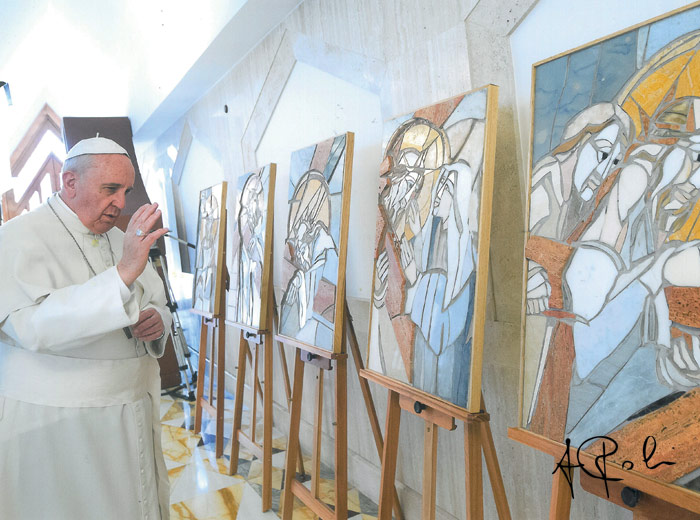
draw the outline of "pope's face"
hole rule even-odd
[[[77,215],[83,224],[93,233],[101,234],[111,229],[125,206],[126,194],[132,190],[135,178],[135,172],[130,159],[126,155],[109,154],[109,155],[95,155],[90,167],[80,174],[76,174],[72,183],[67,184],[68,200],[65,201]]]

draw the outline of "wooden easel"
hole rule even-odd
[[[394,486],[399,437],[400,415],[403,409],[425,420],[422,519],[435,519],[436,497],[436,479],[438,426],[451,432],[456,428],[455,420],[464,421],[466,502],[468,520],[483,519],[483,498],[481,453],[483,453],[489,475],[499,519],[510,520],[510,513],[489,422],[490,418],[487,412],[481,395],[481,413],[471,413],[462,408],[417,389],[407,384],[370,370],[362,370],[360,374],[363,378],[377,383],[389,389],[380,490],[378,520],[391,520],[393,497],[390,489]]]
[[[270,330],[253,329],[236,322],[226,320],[226,324],[240,329],[240,337],[232,436],[229,474],[233,475],[238,471],[239,452],[241,444],[258,458],[262,464],[262,512],[268,511],[272,506],[272,434],[273,418],[272,409],[273,401],[272,349],[270,343]],[[251,399],[251,409],[250,428],[247,434],[241,429],[244,395],[245,379],[248,363],[251,364],[253,379]],[[291,408],[291,390],[286,359],[282,345],[278,344],[280,352],[288,404]],[[263,436],[262,443],[257,442],[256,428],[258,396],[263,404]],[[278,319],[274,294],[271,288],[268,303],[275,328]],[[263,390],[259,377],[260,348],[263,349]],[[305,473],[300,451],[299,450],[298,469],[301,474]]]
[[[199,311],[192,311],[202,315],[201,324],[198,368],[199,380],[197,385],[195,414],[194,433],[199,433],[201,429],[203,407],[211,416],[216,418],[216,432],[215,449],[217,458],[223,455],[224,396],[225,344],[225,332],[224,319],[221,315],[206,314]],[[204,377],[200,375],[205,373],[207,348],[207,343],[211,343],[211,358],[209,374],[209,387],[208,400],[204,396]],[[222,284],[218,296],[220,303],[220,309],[225,308],[226,284]],[[214,399],[214,361],[216,357],[216,396]],[[228,276],[224,266],[225,280]]]
[[[199,380],[197,385],[194,430],[195,434],[201,432],[202,412],[203,407],[211,416],[216,418],[215,456],[219,459],[223,454],[224,399],[225,363],[225,321],[226,296],[229,275],[226,266],[226,251],[227,211],[222,209],[220,216],[219,238],[216,283],[217,293],[214,297],[218,300],[215,308],[218,312],[208,313],[195,309],[190,311],[202,316],[201,324],[198,368]],[[209,376],[209,386],[208,401],[204,396],[204,377],[206,366],[206,359],[208,338],[211,338],[211,358]],[[215,355],[217,368],[216,373],[216,397],[213,399],[214,387],[214,364]],[[223,197],[225,201],[226,190],[224,182]]]
[[[606,473],[610,478],[622,478],[622,481],[608,481],[609,497],[606,492],[602,481],[591,477],[580,471],[580,482],[584,490],[632,511],[634,520],[696,520],[700,518],[700,495],[688,489],[654,480],[639,472],[623,469],[620,465],[607,460],[606,465]],[[570,484],[573,480],[576,469],[561,469],[553,473],[549,520],[569,520],[572,497]],[[523,428],[509,428],[508,435],[511,439],[553,456],[555,463],[554,468],[566,451],[566,445],[529,431]],[[596,455],[582,451],[579,455],[580,459],[576,461],[576,447],[570,447],[572,464],[580,463],[596,472]],[[635,503],[625,503],[620,494],[625,487],[639,492]]]
[[[275,336],[278,341],[295,347],[294,382],[287,453],[283,497],[281,508],[283,520],[292,520],[294,496],[299,499],[323,520],[347,519],[347,353],[337,354],[281,336]],[[335,364],[335,460],[336,464],[335,485],[335,509],[331,510],[319,497],[324,373],[332,369]],[[314,433],[312,457],[312,471],[311,490],[307,489],[301,482],[294,478],[294,469],[297,459],[301,459],[302,455],[299,444],[299,433],[305,364],[316,365],[319,369],[314,420]],[[344,309],[345,315],[344,325],[343,348],[349,343],[379,456],[385,450],[378,418],[368,383],[360,375],[364,367],[351,315],[346,301]],[[392,496],[396,518],[400,520],[404,519],[395,488],[392,485]]]

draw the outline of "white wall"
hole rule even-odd
[[[382,126],[379,96],[302,62],[297,62],[287,82],[256,153],[258,165],[277,162],[275,205],[276,210],[274,241],[276,248],[274,271],[275,285],[280,287],[282,272],[282,256],[280,248],[286,237],[290,157],[292,152],[348,131],[355,132],[355,147],[353,163],[348,252],[351,259],[347,264],[347,292],[349,297],[369,300],[371,286],[375,223],[377,206],[378,165],[381,161],[381,148]]]

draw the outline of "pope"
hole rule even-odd
[[[161,280],[148,261],[149,249],[168,229],[154,229],[161,214],[156,204],[145,204],[133,214],[125,233],[115,227],[135,180],[135,171],[127,151],[112,140],[96,137],[80,141],[68,153],[62,170],[62,189],[37,208],[0,226],[0,447],[0,518],[25,519],[167,519],[169,515],[168,479],[160,442],[160,374],[156,358],[162,356],[171,321]]]

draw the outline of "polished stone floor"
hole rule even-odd
[[[164,395],[161,402],[161,415],[163,448],[171,486],[171,520],[207,520],[230,519],[250,520],[279,518],[279,507],[284,470],[286,439],[277,432],[273,432],[273,509],[265,513],[261,512],[261,488],[262,474],[260,461],[242,447],[240,451],[238,473],[232,476],[228,475],[232,421],[233,397],[227,393],[225,405],[224,456],[217,460],[214,453],[215,433],[215,421],[209,419],[205,411],[203,418],[202,433],[193,434],[194,412],[194,403]],[[376,519],[377,506],[356,490],[351,489],[348,493],[349,518],[364,520]],[[333,506],[333,489],[332,472],[324,467],[321,472],[321,499]],[[295,501],[294,520],[316,518],[310,510],[298,501]],[[249,423],[250,415],[246,409],[243,418],[244,430]],[[311,460],[305,458],[305,467],[311,467]],[[260,423],[258,430],[263,431]]]

